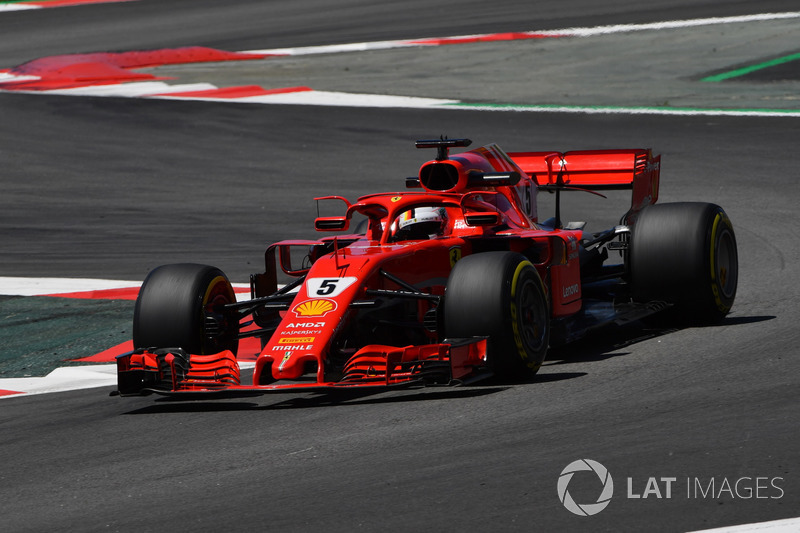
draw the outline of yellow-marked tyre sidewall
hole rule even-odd
[[[734,231],[730,221],[722,208],[714,204],[697,202],[681,202],[652,205],[644,209],[634,223],[629,258],[630,285],[636,301],[663,301],[673,305],[666,315],[681,322],[696,323],[711,323],[720,321],[730,310],[735,299],[738,277],[738,258]]]
[[[738,254],[732,225],[726,214],[721,211],[716,214],[712,227],[709,246],[709,268],[711,289],[716,306],[720,313],[728,313],[732,307],[738,283]]]
[[[182,263],[161,266],[153,270],[146,278],[139,293],[134,310],[133,339],[135,348],[182,348],[189,353],[208,354],[229,350],[235,353],[238,347],[238,320],[233,317],[227,319],[218,313],[217,323],[222,325],[223,335],[207,336],[205,320],[206,313],[227,303],[235,302],[235,295],[229,281],[219,269],[205,265]]]
[[[529,377],[537,372],[546,355],[549,341],[549,308],[541,280],[534,266],[521,254],[510,252],[485,252],[465,257],[456,264],[448,281],[444,304],[444,335],[451,338],[482,336],[488,336],[488,361],[495,373],[503,380],[517,380]]]
[[[210,312],[216,306],[236,302],[236,297],[231,284],[225,275],[221,273],[215,277],[208,283],[208,287],[202,300],[202,308],[204,312]],[[234,325],[232,319],[224,318],[226,325],[224,338],[213,341],[204,339],[202,351],[205,354],[212,354],[228,349],[236,353],[238,348],[238,319]]]
[[[539,305],[538,313],[543,313],[543,319],[548,316],[548,307],[542,282],[532,263],[526,260],[520,262],[515,269],[512,279],[509,303],[510,316],[516,353],[529,373],[536,373],[541,366],[545,356],[548,342],[547,332],[533,332],[529,335],[523,335],[530,326],[523,313],[520,309],[531,304],[535,305],[540,302],[526,302],[524,305],[521,301],[525,291],[535,291],[539,294],[541,305]],[[545,329],[550,324],[548,319],[546,324]]]

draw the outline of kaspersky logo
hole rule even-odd
[[[602,511],[610,503],[614,489],[612,477],[606,468],[598,462],[590,459],[579,459],[566,466],[559,476],[557,487],[559,499],[568,511],[580,516],[592,516]],[[588,471],[595,473],[600,482],[598,486],[599,494],[595,502],[579,503],[574,500],[568,489],[575,472]]]

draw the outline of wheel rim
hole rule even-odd
[[[204,352],[211,353],[215,353],[223,349],[227,349],[238,336],[232,325],[228,323],[229,318],[215,311],[216,307],[235,302],[235,294],[227,281],[224,277],[218,276],[211,281],[202,302],[203,316],[203,340]],[[206,317],[213,316],[224,331],[209,335],[206,329]]]
[[[523,343],[528,352],[537,352],[543,349],[546,336],[547,319],[542,297],[540,295],[534,280],[528,279],[523,284],[519,293],[518,306],[519,304],[520,314],[518,318],[520,335]]]
[[[716,258],[717,262],[715,270],[715,274],[722,294],[725,298],[731,298],[735,295],[738,275],[738,266],[736,258],[736,249],[733,236],[729,230],[725,229],[721,233],[717,243]]]
[[[233,298],[235,297],[228,288],[228,284],[224,278],[218,275],[209,285],[209,287],[203,300],[203,308],[208,311],[217,305],[231,303]]]

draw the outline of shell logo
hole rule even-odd
[[[311,299],[297,304],[292,310],[297,316],[304,317],[315,317],[324,316],[328,313],[336,309],[337,305],[335,301],[327,299]]]

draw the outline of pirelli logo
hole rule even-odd
[[[283,345],[288,344],[309,344],[314,342],[315,337],[283,337],[278,339],[278,343]]]

